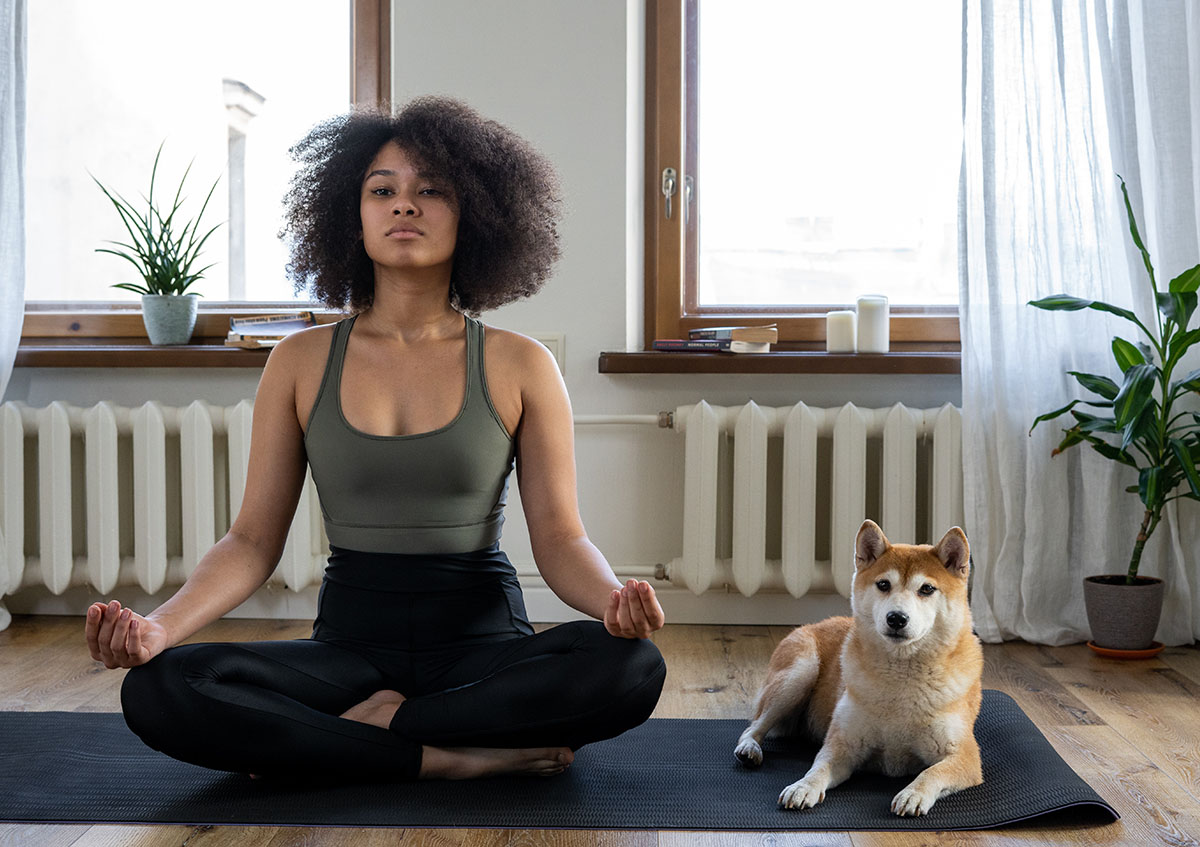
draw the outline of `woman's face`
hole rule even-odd
[[[369,166],[361,189],[360,210],[364,248],[377,267],[401,269],[432,269],[443,265],[449,270],[456,244],[459,215],[457,202],[450,187],[420,170],[414,160],[397,143],[389,142],[381,148]]]

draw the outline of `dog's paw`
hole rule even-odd
[[[734,755],[743,766],[754,768],[758,767],[762,764],[763,758],[763,752],[760,744],[753,739],[750,738],[739,741],[734,751]]]
[[[893,799],[890,810],[897,815],[907,817],[924,815],[931,809],[937,799],[937,794],[929,795],[915,789],[910,785],[899,792]]]
[[[800,809],[811,808],[824,800],[826,791],[814,782],[804,778],[790,785],[781,792],[778,802],[781,807],[787,809]]]

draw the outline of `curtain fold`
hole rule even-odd
[[[0,0],[0,397],[4,395],[12,370],[23,322],[25,246],[23,177],[25,134],[26,0]]]
[[[1043,312],[1026,302],[1060,292],[1126,306],[1147,321],[1156,309],[1140,257],[1130,241],[1117,175],[1123,175],[1161,285],[1200,260],[1200,20],[1200,9],[1184,0],[1084,0],[1024,4],[1009,0],[966,0],[964,10],[964,157],[960,195],[961,299],[966,520],[976,569],[971,603],[980,636],[988,642],[1014,638],[1049,644],[1072,643],[1089,637],[1080,581],[1087,575],[1125,571],[1142,514],[1140,501],[1123,489],[1137,481],[1135,471],[1104,459],[1084,446],[1050,457],[1062,434],[1059,420],[1029,432],[1033,419],[1083,394],[1067,370],[1117,376],[1109,348],[1113,335],[1136,339],[1126,321],[1099,312]],[[1146,548],[1141,573],[1166,579],[1167,598],[1157,638],[1168,644],[1191,643],[1200,633],[1200,517],[1195,503],[1184,501],[1171,509]]]
[[[25,134],[26,0],[0,0],[0,400],[6,390],[12,371],[23,322],[25,245],[24,231],[24,190],[23,186]],[[0,598],[8,591],[9,569],[4,562],[0,562]],[[6,627],[11,618],[6,608],[0,603],[0,631]],[[4,549],[4,538],[0,531],[0,549]]]

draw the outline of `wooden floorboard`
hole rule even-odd
[[[1200,651],[1195,647],[1170,648],[1151,661],[1123,662],[1100,658],[1082,645],[1052,648],[1016,642],[985,646],[984,685],[1012,695],[1064,759],[1124,816],[1122,821],[1103,827],[1023,827],[968,833],[821,832],[547,831],[290,827],[222,827],[0,824],[0,847],[371,847],[384,844],[408,847],[812,847],[996,847],[1014,845],[1200,845]],[[789,631],[786,627],[671,625],[653,638],[668,661],[668,678],[655,717],[747,718],[773,646]],[[18,616],[0,636],[0,710],[118,711],[122,671],[108,671],[89,659],[83,642],[81,619]],[[194,641],[288,639],[308,636],[308,622],[223,620],[196,635]]]

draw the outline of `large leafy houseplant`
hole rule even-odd
[[[1182,498],[1200,501],[1200,413],[1178,409],[1181,398],[1200,391],[1200,368],[1176,379],[1176,371],[1187,352],[1200,341],[1200,329],[1187,328],[1196,310],[1200,283],[1200,263],[1171,280],[1166,291],[1159,291],[1149,253],[1141,239],[1124,180],[1120,181],[1132,239],[1141,254],[1157,308],[1153,324],[1148,328],[1133,311],[1103,302],[1058,294],[1028,304],[1051,312],[1091,309],[1114,314],[1133,324],[1145,340],[1132,341],[1115,336],[1110,347],[1121,374],[1119,381],[1100,375],[1069,371],[1079,384],[1098,399],[1076,399],[1061,408],[1038,417],[1031,428],[1069,413],[1074,420],[1052,455],[1086,442],[1103,457],[1138,470],[1138,483],[1125,490],[1138,495],[1145,509],[1124,580],[1129,586],[1135,584],[1144,547],[1158,525],[1166,504]],[[1090,406],[1095,412],[1079,411],[1078,405]]]
[[[122,195],[109,189],[93,175],[93,179],[115,208],[129,234],[129,242],[107,241],[117,248],[97,248],[97,252],[108,253],[122,258],[135,265],[144,283],[117,283],[112,286],[145,295],[183,295],[212,265],[194,269],[205,243],[220,224],[215,225],[201,236],[200,221],[219,181],[214,181],[197,215],[189,220],[180,213],[184,200],[183,191],[191,165],[184,172],[169,210],[164,215],[154,200],[156,176],[163,145],[159,145],[152,168],[149,191],[145,199],[145,211],[126,200]]]

